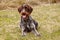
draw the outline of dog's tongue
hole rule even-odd
[[[23,18],[26,18],[26,15],[24,15]]]

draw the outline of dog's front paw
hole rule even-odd
[[[26,33],[22,33],[22,37],[27,35],[26,34]]]
[[[35,36],[42,36],[39,34],[37,35]]]
[[[35,36],[42,36],[40,34],[36,34]]]

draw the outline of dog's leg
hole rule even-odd
[[[24,32],[25,28],[23,26],[22,28],[22,36],[25,36],[26,34],[26,32]]]
[[[27,23],[27,28],[29,28],[30,29],[29,25]]]
[[[34,23],[32,23],[32,27],[31,25],[32,29],[32,31],[36,36],[40,36],[40,35],[36,29]]]

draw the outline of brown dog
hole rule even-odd
[[[37,30],[38,24],[33,18],[32,20],[32,17],[30,15],[33,10],[34,9],[30,6],[26,4],[24,4],[18,8],[18,11],[21,15],[21,19],[20,26],[22,30],[22,36],[25,36],[27,32],[32,32],[37,36],[39,36],[39,34]]]

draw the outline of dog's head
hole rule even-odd
[[[27,18],[31,13],[33,10],[34,9],[30,6],[26,4],[24,4],[18,8],[18,12],[20,13],[23,18]]]

